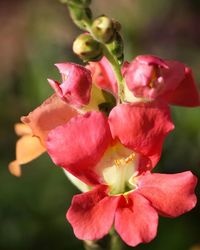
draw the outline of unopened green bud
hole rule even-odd
[[[124,51],[123,41],[121,36],[117,31],[114,38],[114,40],[110,43],[108,45],[109,49],[113,55],[117,58],[120,64],[123,62],[123,56],[124,58],[123,49]]]
[[[87,61],[96,61],[100,60],[103,55],[103,53],[101,45],[99,42],[95,41],[91,35],[84,33],[86,34],[82,34],[77,37],[73,44],[73,49],[74,53],[78,55],[82,60]]]
[[[113,38],[115,33],[115,29],[113,23],[113,21],[106,16],[101,16],[97,18],[96,18],[93,23],[92,26],[92,31],[94,35],[97,40],[103,43],[107,43],[111,42]]]

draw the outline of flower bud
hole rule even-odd
[[[93,39],[91,35],[86,33],[84,33],[77,37],[73,44],[73,49],[74,53],[78,55],[82,60],[87,61],[96,61],[100,60],[103,54],[101,44]]]
[[[154,99],[161,95],[165,91],[166,85],[165,77],[164,77],[167,72],[169,72],[169,68],[167,62],[155,56],[149,55],[140,55],[135,58],[128,66],[124,74],[127,86],[132,93],[137,97],[150,99]],[[163,69],[165,73],[163,76]],[[172,75],[170,77],[173,79]],[[178,80],[178,78],[175,79]]]
[[[101,16],[97,18],[96,18],[93,23],[92,26],[92,31],[96,39],[103,43],[107,43],[111,42],[113,38],[115,33],[115,29],[114,26],[113,21],[106,16]]]
[[[124,57],[123,50],[124,48],[123,41],[120,34],[117,31],[115,34],[114,40],[108,45],[111,52],[118,60],[120,64],[123,62]]]

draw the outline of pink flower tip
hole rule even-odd
[[[200,102],[199,92],[192,75],[192,71],[187,66],[182,63],[177,61],[173,61],[163,60],[155,56],[149,55],[140,55],[135,58],[126,68],[124,75],[128,87],[136,97],[144,98],[152,100],[158,99],[162,99],[168,103],[177,105],[184,106],[192,107],[199,106]]]
[[[77,106],[79,107],[88,104],[90,99],[90,95],[92,83],[92,79],[91,76],[90,71],[84,67],[83,66],[72,63],[57,63],[59,64],[55,64],[61,74],[62,78],[62,83],[49,79],[48,80],[49,83],[59,97],[66,102],[71,105]]]

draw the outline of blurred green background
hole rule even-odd
[[[10,175],[7,169],[8,162],[15,158],[15,142],[17,138],[13,130],[13,124],[19,121],[20,116],[26,114],[48,97],[52,92],[46,80],[47,77],[60,79],[53,63],[67,61],[79,61],[73,54],[71,49],[73,40],[80,32],[72,23],[69,17],[67,9],[56,0],[0,0],[0,20],[2,25],[0,35],[0,156],[0,250],[9,249],[19,250],[24,249],[30,250],[35,249],[52,250],[63,249],[83,249],[82,243],[74,237],[71,227],[65,219],[65,215],[73,194],[79,192],[67,179],[60,168],[54,166],[46,154],[23,168],[23,175],[20,179]],[[179,60],[192,67],[196,79],[200,84],[200,0],[189,0],[93,0],[92,7],[95,15],[106,14],[120,21],[123,28],[122,32],[125,42],[125,49],[126,59],[130,60],[138,54],[154,54],[163,58]],[[172,107],[176,130],[167,139],[161,161],[156,171],[167,173],[175,173],[190,169],[200,177],[200,109],[190,109],[179,107]],[[196,250],[200,249],[200,208],[199,204],[193,211],[176,219],[160,218],[158,234],[155,240],[146,245],[140,245],[134,249],[143,250]],[[197,192],[199,197],[199,186]]]

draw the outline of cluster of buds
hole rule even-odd
[[[156,236],[158,223],[158,215],[169,217],[176,217],[189,211],[196,205],[196,197],[194,191],[198,179],[189,171],[173,175],[152,173],[161,156],[163,143],[166,137],[174,128],[169,106],[172,104],[189,107],[200,106],[200,96],[193,77],[191,69],[179,62],[166,60],[150,55],[138,56],[130,62],[125,62],[122,66],[123,56],[123,44],[119,31],[121,25],[105,16],[99,17],[93,21],[86,14],[90,1],[78,0],[65,0],[69,7],[71,15],[77,25],[87,31],[76,39],[73,45],[73,51],[88,63],[86,67],[71,63],[62,63],[56,64],[62,78],[62,83],[52,80],[48,80],[55,93],[28,115],[21,119],[24,124],[17,126],[17,133],[22,136],[17,143],[16,158],[9,166],[10,171],[16,175],[20,175],[20,165],[29,162],[46,151],[54,163],[63,168],[68,178],[84,193],[75,195],[66,216],[72,227],[77,238],[87,241],[99,239],[108,234],[113,226],[124,242],[131,246],[135,246],[142,242],[149,242]]]
[[[74,42],[73,49],[74,53],[78,55],[84,62],[91,61],[97,61],[101,59],[104,53],[105,49],[109,51],[116,59],[118,61],[121,63],[123,62],[123,41],[119,32],[121,28],[120,24],[116,21],[104,15],[100,16],[93,20],[92,21],[92,16],[91,11],[89,8],[90,1],[72,1],[74,0],[68,1],[66,0],[72,18],[77,25],[77,26],[86,31],[86,33],[80,35]]]
[[[91,23],[91,30],[90,28],[91,33],[85,33],[78,36],[73,45],[73,51],[84,61],[97,61],[101,59],[104,53],[105,46],[109,49],[113,56],[115,56],[118,61],[123,62],[123,41],[120,34],[119,35],[120,26],[117,22],[111,19],[106,16],[101,16],[97,18]]]

